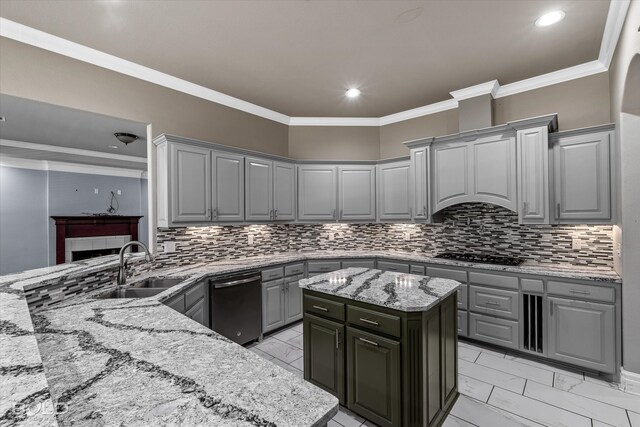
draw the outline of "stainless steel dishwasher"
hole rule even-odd
[[[262,317],[261,284],[261,274],[257,271],[246,272],[229,274],[211,279],[210,283],[211,313],[211,329],[220,334],[240,344],[244,344],[259,338],[262,332],[261,321]]]

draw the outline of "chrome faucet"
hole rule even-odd
[[[119,287],[124,285],[126,281],[126,271],[127,263],[125,260],[124,255],[125,251],[129,246],[136,245],[143,248],[146,254],[145,257],[148,263],[152,262],[152,257],[147,247],[144,243],[137,241],[130,241],[123,245],[119,252],[119,269],[117,279],[117,286]]]

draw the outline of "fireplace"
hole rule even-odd
[[[124,244],[132,240],[138,240],[138,225],[140,216],[96,215],[88,215],[84,216],[53,216],[56,228],[56,260],[57,264],[117,253]]]

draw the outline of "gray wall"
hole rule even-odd
[[[0,166],[0,275],[41,267],[48,265],[47,188],[47,171],[41,171]]]
[[[296,159],[343,160],[376,160],[380,159],[379,138],[379,127],[325,126],[289,126],[288,156]]]

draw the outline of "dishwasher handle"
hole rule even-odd
[[[256,275],[251,277],[233,281],[227,282],[217,282],[219,283],[214,282],[213,284],[214,288],[222,288],[244,284],[252,282],[258,282],[262,279],[260,275]]]

